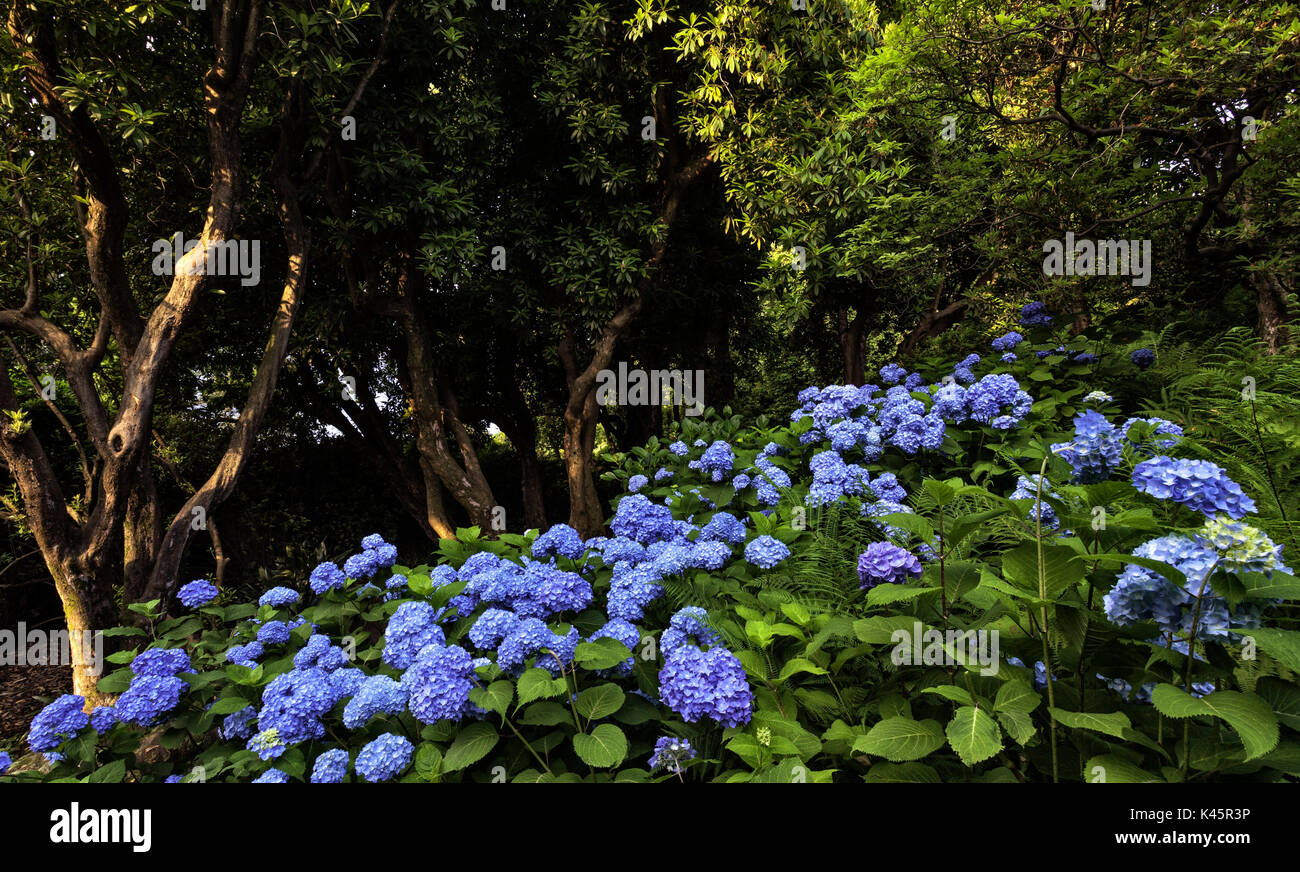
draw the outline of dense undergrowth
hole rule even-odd
[[[305,579],[268,590],[256,603],[232,602],[204,580],[184,587],[178,604],[137,604],[150,627],[115,629],[140,645],[109,657],[116,666],[99,684],[117,702],[85,713],[81,697],[61,696],[41,713],[3,780],[178,781],[1080,781],[1278,781],[1300,776],[1300,632],[1294,630],[1300,587],[1286,564],[1296,554],[1300,367],[1292,356],[1264,356],[1242,335],[1230,333],[1207,355],[1155,334],[1131,346],[1056,331],[1042,305],[1026,306],[1020,327],[964,360],[883,367],[876,384],[805,389],[790,421],[742,420],[724,411],[687,420],[680,435],[615,457],[621,488],[607,536],[584,541],[568,526],[490,538],[466,528],[425,563],[408,564],[377,534],[340,565],[324,562]]]

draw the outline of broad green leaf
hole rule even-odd
[[[940,783],[941,779],[933,767],[919,762],[893,763],[886,761],[878,761],[872,765],[864,776],[864,781],[868,783]]]
[[[625,661],[632,656],[632,652],[620,641],[607,637],[602,637],[596,640],[579,643],[575,651],[574,659],[581,667],[594,670],[611,668]]]
[[[995,696],[994,705],[995,712],[1013,712],[1027,714],[1037,708],[1042,703],[1042,697],[1028,682],[1022,679],[1011,679],[1002,685]]]
[[[552,726],[567,722],[572,722],[572,714],[570,710],[558,703],[550,701],[542,701],[533,703],[527,707],[516,721],[521,724],[536,726]]]
[[[489,753],[499,740],[498,731],[486,722],[477,722],[464,726],[444,755],[443,771],[450,772],[460,770],[477,762]]]
[[[614,683],[604,683],[587,689],[579,693],[575,704],[577,710],[581,715],[589,720],[596,720],[610,715],[618,711],[624,703],[625,695],[622,689]]]
[[[1241,739],[1246,752],[1245,760],[1250,761],[1267,753],[1278,745],[1279,733],[1277,719],[1268,703],[1259,696],[1231,691],[1218,691],[1199,699],[1170,684],[1160,684],[1153,691],[1152,702],[1159,711],[1167,717],[1180,718],[1209,715],[1223,719]]]
[[[953,685],[941,685],[932,687],[925,688],[921,693],[935,694],[967,706],[974,705],[975,701],[967,690]]]
[[[487,688],[474,688],[469,695],[470,700],[484,709],[504,715],[508,712],[511,703],[514,697],[514,683],[506,679],[492,682]]]
[[[562,679],[555,678],[546,669],[532,668],[524,672],[518,680],[518,706],[523,706],[537,699],[557,697],[564,694],[567,688],[566,682]]]
[[[821,667],[809,660],[802,658],[793,658],[785,663],[781,670],[778,679],[780,681],[785,681],[795,674],[804,673],[810,673],[816,675],[823,675],[827,673],[826,669]]]
[[[903,762],[920,759],[943,746],[945,738],[942,726],[933,719],[918,721],[903,717],[891,717],[878,722],[865,735],[858,738],[853,745],[854,751],[882,757],[893,762]]]
[[[1000,728],[990,713],[971,705],[959,707],[945,731],[950,745],[967,766],[972,766],[996,754],[1003,746]]]
[[[1113,754],[1094,756],[1086,762],[1084,768],[1084,781],[1091,783],[1162,783],[1166,780],[1159,775],[1143,770],[1128,760]]]
[[[590,734],[578,734],[573,736],[574,749],[579,757],[586,763],[595,768],[610,768],[619,765],[627,755],[628,743],[623,731],[613,724],[599,724]]]

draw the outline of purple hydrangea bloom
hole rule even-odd
[[[903,583],[910,577],[916,577],[922,575],[922,568],[917,557],[905,549],[888,542],[872,542],[859,557],[858,566],[858,573],[862,589],[868,589],[882,583]]]
[[[678,775],[681,771],[681,765],[684,761],[692,759],[696,756],[696,752],[687,740],[669,736],[665,736],[657,740],[649,763],[651,771],[661,768],[665,768]]]
[[[259,606],[271,606],[277,608],[296,604],[300,599],[300,594],[292,589],[284,586],[276,586],[265,592],[258,601]]]
[[[115,708],[118,718],[122,723],[143,726],[153,726],[158,723],[179,704],[180,696],[190,687],[184,680],[172,676],[150,675],[140,675],[133,679],[128,688],[116,701]]]
[[[752,716],[753,696],[742,665],[735,655],[723,647],[714,647],[706,652],[692,646],[684,646],[667,657],[659,675],[660,697],[665,705],[691,724],[706,716],[724,726],[733,727],[747,724]]]

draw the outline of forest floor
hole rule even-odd
[[[32,718],[44,707],[47,701],[69,691],[72,685],[71,667],[0,666],[0,748],[14,739],[20,739],[26,735]]]

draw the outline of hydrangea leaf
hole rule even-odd
[[[1003,746],[1001,731],[995,719],[986,711],[971,705],[960,706],[946,729],[946,735],[951,746],[966,766],[972,766],[995,755]]]
[[[1170,684],[1160,684],[1153,690],[1152,701],[1156,708],[1167,717],[1178,718],[1212,715],[1225,721],[1240,736],[1246,751],[1246,762],[1262,756],[1275,748],[1280,740],[1277,719],[1268,703],[1256,695],[1230,691],[1217,691],[1199,699]]]
[[[610,715],[618,711],[624,703],[625,695],[622,689],[616,684],[608,682],[587,689],[578,694],[575,704],[577,712],[589,720],[596,720]]]
[[[443,770],[449,772],[460,770],[482,759],[497,744],[499,737],[497,730],[488,723],[479,722],[470,724],[462,730],[444,755]]]
[[[627,740],[622,730],[612,724],[600,724],[589,734],[578,734],[573,737],[574,748],[579,757],[589,765],[595,768],[612,768],[621,763],[626,756],[628,748]]]
[[[942,726],[933,719],[917,721],[904,717],[891,717],[881,721],[871,728],[866,735],[858,738],[853,745],[853,751],[882,757],[893,762],[903,762],[920,759],[936,750],[944,744],[945,738]]]

